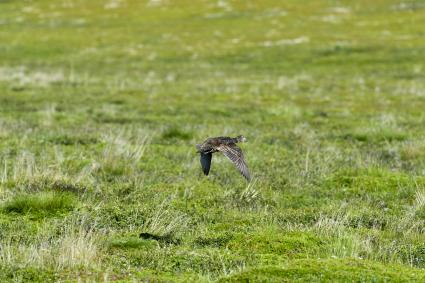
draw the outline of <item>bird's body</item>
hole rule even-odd
[[[250,174],[243,155],[242,150],[235,143],[241,142],[245,142],[246,140],[244,136],[239,136],[235,138],[227,137],[219,137],[209,138],[201,144],[196,145],[197,151],[200,155],[200,159],[202,168],[205,175],[208,175],[210,170],[212,157],[212,153],[221,152],[234,163],[237,168],[244,177],[249,181],[251,180]]]

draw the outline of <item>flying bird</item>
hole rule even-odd
[[[247,181],[251,181],[251,177],[241,149],[235,143],[242,142],[246,142],[246,138],[241,135],[234,138],[228,137],[215,137],[206,139],[202,144],[196,144],[197,153],[200,153],[200,160],[203,172],[206,175],[208,175],[211,167],[212,154],[216,152],[221,152],[231,161],[232,161],[239,171],[246,179]]]

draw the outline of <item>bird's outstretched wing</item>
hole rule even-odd
[[[233,144],[224,145],[220,145],[217,149],[221,152],[229,159],[233,162],[242,175],[250,182],[251,178],[248,167],[244,159],[244,157],[242,151],[237,145],[233,143]]]
[[[203,171],[205,175],[208,175],[210,170],[211,165],[212,153],[200,153],[200,160],[202,168]]]

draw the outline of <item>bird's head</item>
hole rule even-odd
[[[239,142],[245,142],[248,140],[242,135],[240,135],[236,137],[238,141]]]

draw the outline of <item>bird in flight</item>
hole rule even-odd
[[[212,157],[212,153],[218,152],[222,152],[230,161],[232,161],[239,171],[245,178],[247,181],[251,181],[251,177],[241,149],[235,143],[241,142],[245,142],[246,138],[241,135],[234,138],[228,137],[215,137],[206,139],[202,144],[196,144],[197,153],[200,153],[200,160],[203,172],[206,175],[208,175],[210,170]]]

